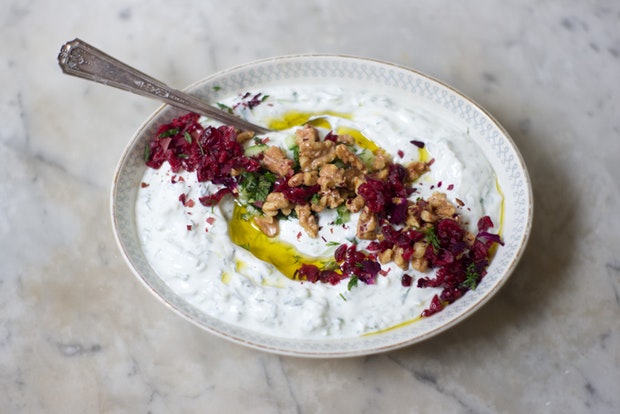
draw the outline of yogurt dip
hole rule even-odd
[[[328,209],[319,215],[319,237],[309,237],[295,219],[280,221],[280,235],[268,241],[255,239],[257,231],[240,218],[240,210],[229,196],[213,207],[205,207],[198,202],[199,198],[216,192],[220,187],[208,182],[197,182],[196,172],[172,172],[167,162],[160,169],[147,168],[136,201],[136,224],[144,253],[153,268],[176,293],[207,314],[235,325],[274,336],[296,338],[344,338],[374,333],[417,320],[441,288],[417,288],[415,280],[428,275],[411,270],[404,271],[393,263],[384,264],[375,284],[358,283],[353,289],[345,281],[336,285],[297,281],[285,276],[274,264],[295,268],[310,260],[332,255],[338,244],[355,240],[355,213],[345,224],[333,225],[335,212]],[[434,191],[442,191],[457,208],[463,224],[474,234],[479,217],[489,216],[495,225],[494,232],[500,231],[503,198],[492,167],[467,133],[442,120],[418,110],[408,109],[403,103],[363,91],[330,86],[318,87],[268,88],[261,90],[261,104],[245,105],[243,97],[235,96],[221,102],[247,120],[281,130],[261,137],[269,139],[269,145],[287,148],[295,129],[310,119],[320,129],[357,133],[365,146],[378,146],[391,154],[395,162],[433,161],[430,171],[418,179],[413,197],[428,198]],[[406,288],[401,282],[403,273],[411,275],[415,282]],[[412,145],[412,141],[425,143],[424,148]],[[367,244],[358,240],[361,249]],[[204,123],[217,124],[203,118]]]

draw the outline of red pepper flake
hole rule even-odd
[[[401,279],[401,283],[403,287],[410,287],[412,284],[413,278],[409,275],[405,273],[402,277]]]
[[[215,218],[213,217],[207,217],[206,222],[207,224],[211,225],[215,222]]]
[[[302,235],[301,230],[296,236],[296,237],[299,241]]]
[[[262,139],[261,142],[263,144],[268,144],[266,143],[270,142],[270,137],[266,137]]]
[[[421,149],[425,147],[425,143],[421,141],[417,140],[411,140],[410,143]]]
[[[397,153],[397,155],[401,158],[405,157],[404,156],[404,152],[402,150],[398,150]]]
[[[192,226],[193,225],[189,224],[186,226],[188,231],[191,231],[192,230]]]
[[[149,187],[150,184],[143,182],[141,184],[141,188],[145,188]]]
[[[186,203],[185,206],[189,207],[190,208],[194,207],[195,203],[193,199],[189,199]]]
[[[427,164],[429,167],[433,165],[435,161],[434,157],[433,159],[429,160],[429,162],[427,162]]]
[[[447,189],[448,191],[452,191],[454,189],[454,185],[453,184],[449,184],[451,185],[448,185]]]
[[[442,186],[442,181],[439,181],[437,185],[437,188],[441,188]]]
[[[458,198],[455,199],[455,200],[459,206],[463,207],[466,204],[463,201]]]

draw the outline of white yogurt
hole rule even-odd
[[[136,219],[143,250],[152,267],[173,290],[203,312],[219,319],[256,331],[277,336],[298,338],[351,337],[379,331],[416,319],[439,289],[417,289],[415,279],[423,276],[411,269],[405,272],[415,277],[411,288],[401,286],[402,270],[394,265],[383,265],[386,276],[378,275],[376,285],[360,283],[349,291],[346,280],[335,286],[289,280],[270,264],[257,259],[248,251],[232,243],[228,235],[228,221],[232,217],[233,201],[226,199],[215,208],[207,208],[198,203],[198,198],[215,191],[211,184],[197,182],[194,173],[173,174],[166,163],[159,170],[147,169],[143,178],[147,185],[139,189],[136,207]],[[313,112],[333,111],[352,115],[351,119],[329,118],[333,128],[353,125],[376,144],[392,154],[396,162],[418,161],[419,151],[410,140],[424,141],[429,154],[435,160],[430,171],[419,180],[416,196],[429,197],[435,190],[443,191],[456,206],[458,198],[466,204],[458,210],[473,233],[478,218],[489,214],[498,229],[502,199],[493,169],[467,134],[438,119],[409,110],[386,98],[363,92],[332,88],[279,88],[260,91],[269,99],[252,110],[242,109],[242,116],[257,123],[280,117],[288,111]],[[333,247],[327,246],[325,240],[341,243],[354,236],[356,217],[352,218],[347,227],[326,225],[334,219],[322,214],[318,223],[323,226],[318,239],[309,238],[295,220],[281,221],[279,238],[294,245],[302,253],[319,256],[331,254]],[[292,131],[269,134],[270,145],[283,144]],[[195,202],[193,207],[183,206],[178,199],[182,193]],[[236,98],[223,102],[231,106]]]

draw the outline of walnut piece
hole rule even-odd
[[[312,213],[310,205],[306,204],[306,205],[295,205],[295,211],[299,220],[300,224],[304,229],[309,236],[315,238],[318,236],[318,232],[319,228],[315,217]]]
[[[280,147],[271,146],[263,152],[263,158],[262,163],[268,170],[281,176],[288,176],[293,174],[293,160],[289,159],[286,154]]]

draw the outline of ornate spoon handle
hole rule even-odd
[[[64,73],[118,88],[140,95],[160,100],[168,104],[185,110],[194,112],[236,127],[242,130],[249,130],[259,133],[267,133],[271,130],[251,123],[208,104],[191,95],[175,89],[125,64],[77,38],[63,45],[58,56],[58,62]]]

